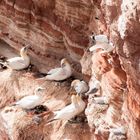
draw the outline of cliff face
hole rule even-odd
[[[2,121],[4,121],[0,115],[0,120],[1,124],[0,129],[0,139],[4,140],[8,140],[8,138],[9,138],[5,128],[3,125],[4,122]]]
[[[106,14],[106,19],[108,27],[111,25],[110,30],[110,36],[115,44],[116,44],[116,51],[118,55],[120,62],[122,70],[126,73],[126,80],[127,90],[124,100],[123,98],[122,116],[128,126],[128,139],[139,139],[140,137],[140,128],[138,124],[139,120],[139,115],[140,111],[139,104],[139,97],[140,99],[139,92],[139,84],[140,86],[139,79],[139,71],[140,73],[139,65],[140,49],[139,45],[140,43],[138,39],[137,39],[140,34],[140,32],[138,29],[140,26],[140,21],[139,23],[140,15],[140,1],[136,1],[130,0],[132,1],[123,0],[125,1],[114,3],[107,2],[102,3],[102,5],[103,9],[107,9],[105,13],[110,13],[108,11],[113,14],[114,8],[118,11],[114,16],[110,15],[109,16]]]
[[[10,71],[4,71],[0,73],[1,80],[0,82],[1,98],[0,107],[2,110],[2,115],[9,127],[14,127],[14,132],[4,130],[5,127],[1,127],[0,132],[5,139],[8,139],[6,134],[12,133],[11,135],[14,140],[18,139],[31,139],[35,140],[39,137],[46,139],[78,139],[89,140],[89,139],[102,140],[110,139],[111,140],[119,139],[140,140],[140,128],[139,124],[140,120],[140,98],[139,94],[140,78],[140,43],[139,39],[140,33],[140,2],[137,0],[120,0],[116,1],[106,0],[80,0],[76,2],[73,0],[66,1],[60,0],[42,0],[38,1],[34,0],[22,0],[18,1],[14,0],[0,0],[0,38],[3,40],[13,48],[18,50],[23,46],[27,44],[31,44],[32,48],[29,53],[34,64],[43,71],[46,71],[50,68],[58,64],[60,58],[67,57],[71,60],[71,64],[74,61],[81,62],[83,75],[84,74],[92,79],[96,78],[101,84],[101,88],[98,92],[100,96],[108,97],[110,101],[108,105],[98,105],[93,103],[93,95],[89,95],[87,107],[85,113],[89,124],[80,124],[76,125],[69,124],[63,128],[64,123],[59,122],[55,123],[50,126],[44,126],[46,119],[43,120],[41,124],[37,126],[22,112],[12,109],[12,111],[7,111],[12,114],[5,114],[5,107],[15,100],[27,94],[31,94],[36,86],[40,85],[31,75],[33,74],[16,73],[13,78]],[[49,108],[51,110],[59,109],[67,103],[69,102],[68,90],[69,84],[60,85],[60,89],[51,83],[47,82],[48,92],[44,97],[45,103]],[[116,47],[112,53],[102,56],[99,50],[93,54],[88,52],[87,50],[90,45],[89,36],[93,31],[97,34],[106,34]],[[110,128],[117,128],[121,126],[124,126],[126,130],[126,135],[116,135],[110,132]],[[25,125],[23,126],[15,121],[24,119]],[[18,115],[10,122],[8,121],[9,116],[13,116]],[[58,95],[55,93],[64,93],[64,95]],[[53,64],[49,64],[50,61],[55,63]],[[2,50],[0,54],[4,55]],[[28,83],[28,86],[22,82]],[[15,82],[15,86],[11,85]],[[26,130],[30,130],[28,134]],[[24,133],[20,135],[20,131]],[[50,103],[50,97],[52,98]]]
[[[91,24],[96,22],[94,15],[96,15],[97,6],[92,6],[95,4],[89,0],[85,1],[80,1],[76,2],[72,0],[65,2],[59,0],[53,1],[49,0],[41,1],[32,0],[26,1],[22,1],[2,0],[0,6],[1,31],[3,34],[3,39],[7,42],[12,46],[20,46],[28,43],[32,44],[34,53],[41,52],[40,56],[41,55],[46,55],[49,53],[56,53],[58,57],[59,55],[66,56],[71,55],[75,60],[79,60],[83,54],[85,49],[88,45],[89,40],[87,35],[90,30],[97,29]],[[66,50],[68,51],[65,55],[64,52]],[[98,22],[101,24],[103,23]]]

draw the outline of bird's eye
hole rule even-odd
[[[23,50],[26,51],[27,49],[25,46]]]
[[[40,87],[38,90],[39,91],[41,91]]]

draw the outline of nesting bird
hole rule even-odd
[[[89,82],[89,88],[88,92],[85,93],[85,95],[87,95],[95,93],[99,90],[101,85],[100,86],[100,81],[99,81],[95,78],[91,78],[91,80]]]
[[[79,96],[82,95],[87,92],[89,88],[86,82],[85,81],[81,81],[77,79],[75,80],[73,80],[71,84],[71,88],[74,88],[76,92]]]
[[[89,37],[96,43],[98,42],[103,43],[109,43],[109,41],[106,35],[93,35]]]
[[[45,89],[46,88],[38,87],[35,89],[35,95],[32,95],[26,96],[21,99],[15,103],[13,105],[21,107],[22,109],[29,110],[34,108],[42,103],[42,93]]]
[[[106,35],[95,35],[94,37],[94,35],[90,37],[94,40],[95,44],[96,45],[94,45],[88,49],[92,52],[94,52],[98,49],[102,49],[103,51],[100,53],[108,53],[114,50],[115,47],[112,42],[109,41]]]
[[[42,78],[39,79],[45,80],[60,81],[64,80],[68,78],[72,75],[72,69],[70,64],[67,60],[66,58],[65,58],[61,60],[61,67],[53,69],[52,69],[46,74],[48,75]]]
[[[51,122],[55,120],[69,120],[71,119],[82,112],[85,108],[85,106],[86,106],[84,102],[81,98],[82,97],[75,96],[77,95],[72,95],[71,98],[71,104],[65,107],[59,111],[55,111],[54,113],[55,117],[47,122]]]
[[[27,54],[27,51],[29,47],[30,46],[26,46],[26,47],[21,48],[20,53],[20,57],[16,57],[9,59],[4,62],[0,62],[2,64],[5,66],[14,70],[21,70],[27,68],[30,64],[30,58]]]
[[[84,112],[84,110],[86,106],[86,104],[79,95],[76,95],[77,99],[77,102],[79,106],[79,115],[83,110]]]
[[[113,133],[115,135],[125,135],[126,133],[126,128],[123,126],[116,128],[111,128],[109,129],[110,133]]]
[[[103,96],[101,97],[94,97],[94,103],[99,104],[103,104],[108,105],[110,102],[110,98],[108,97]]]

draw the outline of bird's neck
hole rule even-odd
[[[29,59],[29,56],[26,54],[28,53],[22,52],[20,54],[23,59]]]
[[[34,94],[39,97],[41,100],[43,97],[41,94],[37,93]]]
[[[68,71],[71,71],[71,67],[70,64],[66,64],[65,67],[62,68]]]
[[[78,103],[77,100],[72,100],[72,104],[77,108],[78,107]]]

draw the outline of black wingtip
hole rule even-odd
[[[47,124],[57,120],[59,119],[51,119],[47,121]]]
[[[35,74],[34,72],[34,77],[38,78],[42,78],[46,76],[48,74],[44,73],[36,72]]]
[[[97,88],[93,88],[89,93],[88,91],[86,95],[88,95],[96,93],[99,89]]]

